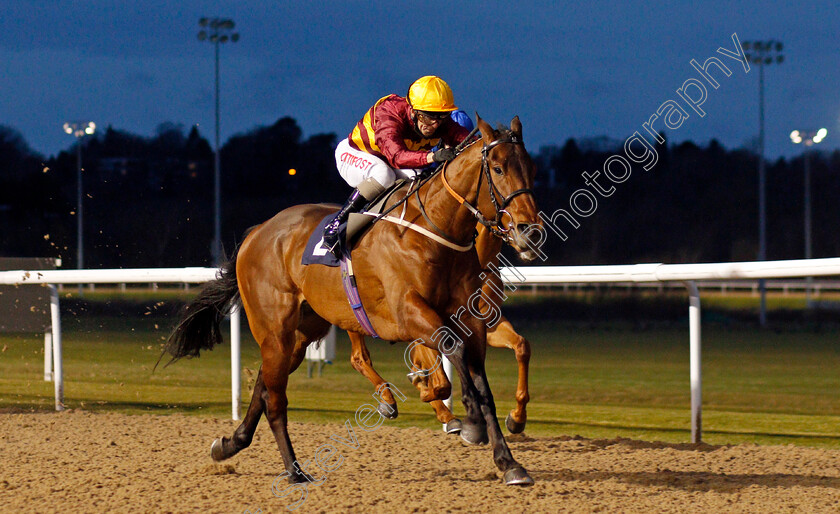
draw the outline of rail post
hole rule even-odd
[[[443,357],[443,369],[447,377],[452,385],[453,373],[453,366],[451,362],[446,355],[442,355]],[[444,405],[451,411],[453,403],[451,392],[450,395],[447,399],[443,400]],[[454,386],[450,388],[454,391]]]
[[[231,388],[232,410],[232,419],[237,422],[240,418],[241,382],[241,330],[240,315],[241,307],[238,301],[232,308],[230,313],[231,333]]]
[[[51,322],[53,363],[53,373],[55,404],[56,411],[63,411],[65,408],[63,402],[64,396],[63,377],[62,348],[61,329],[59,305],[59,298],[57,288],[54,284],[48,285],[50,293],[50,304]]]
[[[685,285],[689,293],[689,315],[690,337],[690,377],[691,399],[691,439],[693,443],[700,443],[702,438],[702,384],[701,361],[701,311],[699,291],[694,281],[686,281]]]
[[[52,367],[52,334],[51,330],[44,333],[44,381],[52,381],[53,376]]]

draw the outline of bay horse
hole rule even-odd
[[[410,349],[411,370],[434,370],[429,373],[411,373],[410,377],[413,385],[419,390],[421,400],[430,404],[446,433],[460,433],[461,424],[444,402],[451,394],[451,385],[440,365],[440,353],[424,346],[415,346]],[[508,319],[503,314],[500,319],[487,329],[487,344],[492,347],[507,348],[514,351],[518,366],[518,375],[515,397],[516,405],[507,415],[505,425],[511,434],[521,433],[525,428],[527,417],[526,407],[530,398],[528,390],[528,376],[531,351],[530,342],[516,331]],[[347,332],[351,343],[351,365],[374,385],[385,405],[380,405],[379,412],[390,420],[396,418],[398,413],[396,401],[385,386],[386,382],[374,368],[365,341],[364,333]],[[505,241],[479,222],[475,244],[481,267],[486,270],[490,264],[498,268],[500,264],[499,255]],[[498,308],[503,300],[497,291],[503,291],[504,286],[498,275],[489,272],[483,290],[483,297],[490,298]]]
[[[345,296],[339,268],[300,263],[307,239],[338,206],[327,204],[305,204],[287,208],[249,232],[231,259],[221,267],[219,278],[206,284],[201,293],[191,302],[165,345],[173,359],[195,356],[221,342],[219,324],[239,296],[252,333],[260,348],[262,363],[246,415],[232,436],[214,440],[210,456],[217,461],[229,458],[250,445],[260,417],[265,414],[280,451],[290,484],[313,480],[297,464],[287,427],[287,377],[298,368],[310,343],[324,337],[331,324],[354,333],[364,333]],[[420,341],[431,349],[448,340],[448,354],[460,379],[465,410],[461,438],[472,444],[491,443],[494,461],[507,485],[531,485],[534,481],[513,457],[501,431],[485,370],[486,328],[482,320],[469,315],[453,321],[452,316],[469,301],[471,294],[481,289],[481,267],[475,250],[460,251],[399,224],[379,222],[362,238],[352,252],[360,298],[373,327],[383,339],[393,341]],[[532,251],[515,237],[540,221],[532,189],[535,166],[521,141],[522,125],[516,116],[507,130],[496,131],[477,115],[481,139],[469,146],[431,180],[426,181],[406,203],[405,220],[464,248],[473,238],[476,219],[493,219],[498,227],[506,215],[516,249],[523,255]],[[435,339],[442,331],[449,336]]]

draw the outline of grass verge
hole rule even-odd
[[[687,326],[626,323],[537,322],[524,317],[515,324],[532,343],[528,435],[578,435],[594,438],[622,437],[683,443],[690,439]],[[840,448],[840,349],[837,329],[756,330],[752,327],[707,322],[703,334],[703,440],[714,445],[747,442]],[[65,404],[70,408],[129,413],[183,413],[226,417],[230,415],[229,346],[220,347],[197,358],[152,371],[174,317],[164,318],[151,311],[149,315],[117,317],[92,313],[64,317]],[[326,367],[323,377],[306,378],[305,364],[289,379],[290,420],[341,424],[361,405],[372,401],[370,384],[349,365],[349,340],[340,333],[335,363]],[[52,410],[54,384],[43,381],[43,337],[0,334],[0,409]],[[377,341],[368,343],[377,370],[409,396],[393,425],[440,429],[428,406],[420,402],[405,376],[404,345]],[[514,405],[516,366],[512,351],[489,349],[486,366],[501,420]],[[247,406],[249,378],[252,382],[260,363],[257,346],[243,326],[243,406]],[[456,402],[456,415],[464,409]]]

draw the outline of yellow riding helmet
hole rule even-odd
[[[452,91],[447,83],[437,76],[424,76],[414,82],[410,87],[408,93],[408,102],[414,110],[420,111],[443,112],[450,112],[458,109],[455,105]]]

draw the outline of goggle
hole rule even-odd
[[[425,123],[437,123],[442,121],[451,115],[447,112],[438,112],[420,111],[416,111],[417,116],[419,120]]]

